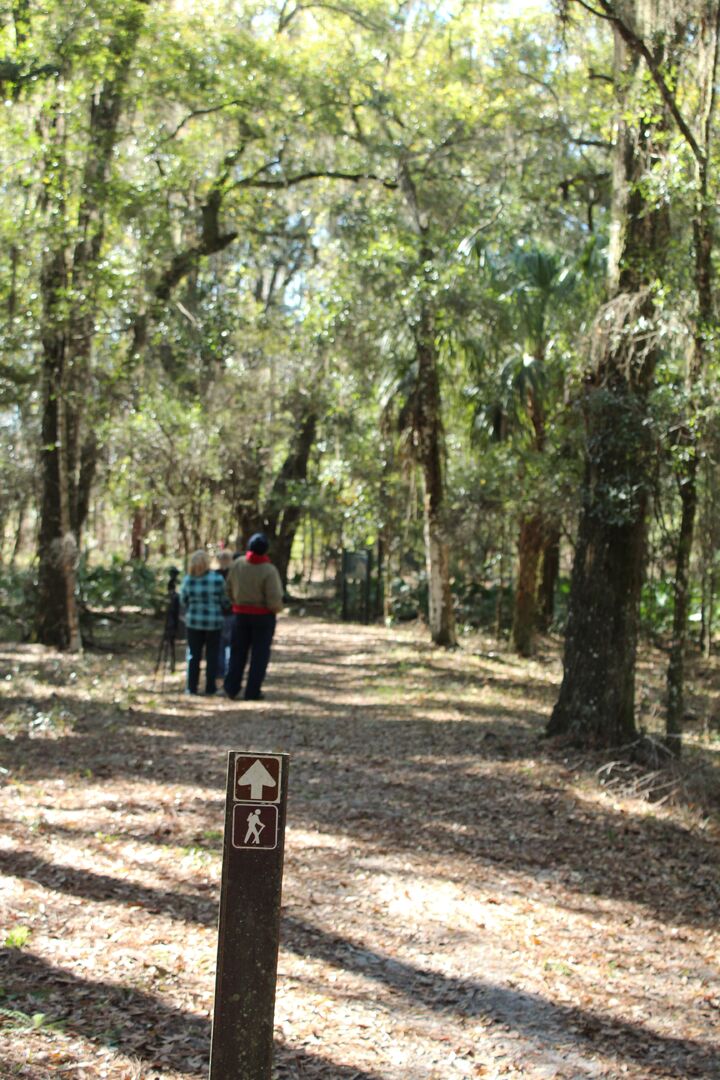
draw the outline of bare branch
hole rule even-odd
[[[588,78],[591,80],[603,81],[613,85],[615,80],[611,74],[600,72],[591,67],[588,70]]]
[[[285,0],[281,9],[278,22],[278,33],[282,33],[287,28],[298,13],[303,9],[301,4],[297,3],[294,7],[289,8],[288,0]]]
[[[172,141],[189,122],[197,118],[217,113],[229,108],[245,104],[242,99],[233,99],[214,106],[202,109],[193,110],[180,121],[172,132],[160,140],[156,145],[160,146]]]
[[[552,96],[556,103],[559,103],[559,98],[557,93],[553,87],[549,85],[542,79],[526,71],[518,72],[522,78],[531,83],[538,86],[541,89],[547,92]]]
[[[580,146],[596,147],[609,150],[612,149],[612,142],[605,140],[569,136],[569,141],[575,145]]]
[[[397,189],[398,181],[366,171],[352,172],[333,170],[309,170],[304,172],[275,179],[262,177],[271,167],[280,165],[279,160],[275,160],[265,165],[250,176],[240,179],[233,184],[231,188],[250,187],[265,189],[280,189],[292,187],[311,180],[320,179],[340,180],[355,183],[360,183],[364,181],[375,181],[379,182],[388,189]]]

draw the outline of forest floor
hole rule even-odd
[[[158,628],[136,616],[113,630],[114,645],[78,658],[27,645],[0,645],[2,740],[0,863],[0,1076],[188,1080],[207,1076],[215,960],[227,749],[290,753],[291,761],[276,1022],[275,1080],[454,1080],[458,1078],[720,1078],[718,961],[720,942],[720,835],[717,810],[717,669],[696,672],[692,705],[698,720],[683,772],[671,782],[624,767],[598,772],[606,759],[573,752],[541,737],[561,677],[558,650],[550,641],[534,661],[521,661],[479,635],[454,652],[435,650],[417,628],[364,627],[299,616],[282,618],[262,703],[183,697],[181,673],[152,680]],[[661,689],[657,654],[643,659],[639,697],[648,716]],[[644,785],[665,801],[644,797]]]

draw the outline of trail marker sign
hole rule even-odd
[[[226,807],[218,940],[218,953],[210,1070],[210,1080],[271,1080],[273,1044],[273,1020],[276,982],[289,758],[284,754],[254,754],[244,751],[231,751],[228,758]]]
[[[282,770],[282,755],[259,755],[237,754],[235,761],[235,783],[234,798],[239,801],[266,802],[280,802],[280,797]]]
[[[249,803],[235,803],[233,809],[232,838],[232,846],[237,849],[256,848],[267,850],[272,850],[277,847],[278,831],[278,806]]]

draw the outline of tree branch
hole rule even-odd
[[[602,72],[600,72],[591,67],[588,70],[588,77],[590,80],[594,80],[606,82],[612,85],[614,84],[614,80],[613,75]],[[602,17],[598,12],[598,17]]]
[[[612,23],[629,48],[644,60],[662,99],[668,108],[679,130],[700,167],[704,168],[706,164],[706,157],[683,115],[675,97],[666,81],[658,63],[644,40],[635,33],[624,21],[614,8],[610,0],[597,0],[601,11],[582,0],[574,0],[591,13]]]
[[[193,110],[180,121],[172,132],[160,140],[156,145],[160,146],[172,141],[189,122],[196,118],[214,114],[231,107],[246,104],[242,99],[233,99],[227,102],[224,102],[218,105],[202,109]]]
[[[219,225],[219,218],[224,191],[216,185],[201,209],[202,221],[201,237],[199,242],[174,255],[169,264],[161,274],[152,291],[151,310],[153,305],[165,302],[169,299],[174,289],[192,269],[200,259],[222,251],[236,240],[239,235],[237,231],[221,232]],[[149,312],[143,312],[136,315],[132,323],[132,336],[131,355],[136,356],[142,352],[146,344],[149,321]]]
[[[280,161],[276,160],[265,165],[255,173],[234,183],[230,188],[254,187],[262,189],[281,189],[291,187],[315,179],[343,180],[355,183],[366,181],[378,181],[386,188],[394,190],[399,186],[397,181],[389,178],[365,171],[355,172],[349,172],[334,170],[309,170],[298,174],[276,179],[263,179],[261,175],[274,165],[278,165]]]
[[[32,82],[40,78],[48,78],[60,76],[60,69],[57,65],[49,63],[26,69],[21,65],[9,59],[0,59],[0,86],[7,82],[19,87],[25,83]]]
[[[612,149],[612,142],[605,140],[569,136],[569,141],[577,146],[595,147],[609,150]]]
[[[295,17],[302,9],[302,5],[298,3],[288,11],[288,0],[285,0],[281,9],[278,22],[278,33],[282,33],[289,25]]]
[[[350,6],[345,6],[340,3],[325,2],[325,0],[311,0],[307,3],[296,5],[291,14],[291,18],[301,10],[324,9],[345,16],[351,21],[364,28],[379,33],[384,33],[388,30],[386,25],[375,22],[363,15],[357,10]],[[291,19],[286,17],[285,26]]]
[[[202,228],[201,238],[199,242],[174,255],[151,291],[151,305],[166,302],[176,287],[187,275],[200,259],[219,252],[231,245],[239,236],[238,230],[221,232],[219,218],[223,200],[228,193],[236,188],[284,189],[315,179],[327,179],[348,181],[358,183],[367,180],[380,181],[387,189],[397,189],[398,181],[364,172],[355,173],[331,170],[312,170],[278,179],[264,179],[263,175],[269,168],[280,166],[280,158],[267,162],[253,174],[231,184],[227,183],[230,170],[242,151],[237,151],[225,156],[223,171],[213,185],[205,203],[201,208]],[[145,348],[150,314],[145,312],[137,314],[132,323],[132,336],[131,355],[136,356]]]

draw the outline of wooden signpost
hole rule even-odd
[[[281,893],[289,759],[287,754],[257,754],[233,750],[229,755],[218,943],[218,953],[210,1071],[210,1080],[271,1080],[273,1041],[273,1023],[278,954]]]

